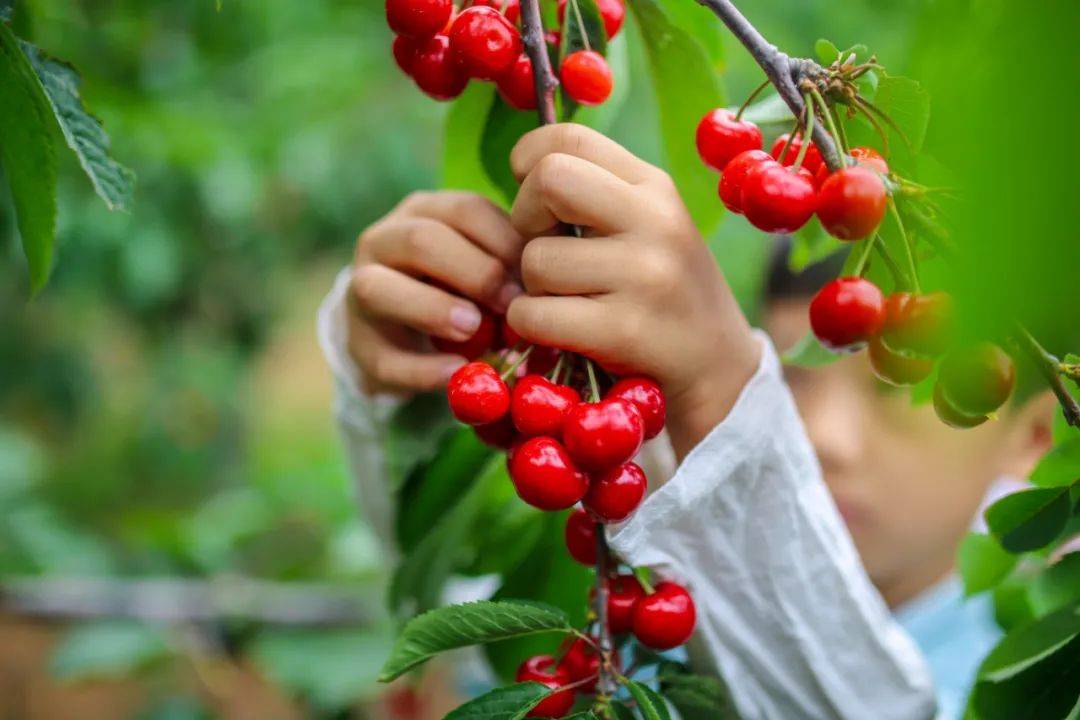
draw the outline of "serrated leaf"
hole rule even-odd
[[[380,674],[379,681],[388,682],[443,651],[506,639],[551,632],[569,632],[571,628],[567,615],[559,609],[535,603],[516,601],[481,601],[436,609],[423,614],[407,623],[396,640],[394,647]]]
[[[997,501],[986,510],[985,517],[991,531],[1005,549],[1014,553],[1033,551],[1046,546],[1059,536],[1069,519],[1071,507],[1070,490],[1080,486],[1079,481],[1070,487],[1054,488],[1036,488],[1013,493]]]
[[[1007,680],[1051,655],[1058,649],[1065,646],[1080,634],[1080,604],[1075,604],[1031,622],[1022,625],[1010,631],[988,655],[979,669],[978,679],[997,683]]]
[[[495,689],[470,701],[447,714],[443,720],[520,720],[553,690],[537,682],[528,682]]]
[[[701,234],[709,237],[725,212],[716,195],[716,176],[701,163],[694,142],[697,125],[705,112],[725,104],[720,84],[707,55],[700,45],[684,31],[671,23],[654,0],[629,0],[629,6],[643,39],[659,116],[666,167],[673,178]]]
[[[480,148],[481,162],[492,184],[497,187],[508,206],[512,204],[520,187],[510,168],[509,159],[513,147],[523,135],[539,126],[539,120],[536,113],[518,111],[506,104],[500,96],[496,96],[492,104],[486,120]]]
[[[682,720],[737,720],[737,715],[731,701],[729,691],[719,678],[662,670],[659,677],[662,695],[674,705]]]
[[[961,543],[958,553],[958,564],[966,595],[970,596],[990,589],[995,586],[1009,574],[1018,561],[1017,556],[1008,552],[991,536],[979,533],[968,533]]]
[[[7,25],[0,23],[0,148],[0,161],[11,189],[19,232],[29,271],[31,289],[36,292],[45,284],[51,268],[55,238],[57,175],[56,149],[51,133],[54,123],[49,101],[28,60],[20,48],[17,39]]]
[[[20,45],[41,83],[55,118],[68,145],[73,151],[97,194],[110,210],[129,210],[134,189],[135,173],[110,157],[110,140],[99,120],[89,113],[83,104],[79,90],[81,80],[76,70],[68,64],[47,55],[31,43],[20,41]]]
[[[663,698],[649,687],[636,681],[630,680],[625,686],[637,703],[637,709],[642,716],[643,720],[671,720],[671,715]]]
[[[1039,462],[1030,477],[1030,482],[1037,486],[1047,488],[1068,485],[1080,478],[1080,437],[1076,437],[1059,444],[1050,450]]]
[[[910,142],[914,152],[920,152],[925,139],[930,117],[930,95],[917,81],[905,77],[882,75],[878,81],[873,103],[900,127]]]
[[[790,348],[782,353],[781,359],[784,364],[807,368],[822,367],[838,360],[841,356],[825,348],[810,331]]]
[[[836,45],[827,39],[822,38],[815,41],[815,53],[820,63],[826,66],[830,65],[840,57],[840,52]]]

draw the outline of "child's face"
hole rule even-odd
[[[874,378],[864,352],[817,369],[787,368],[786,374],[831,491],[856,544],[868,573],[891,606],[903,602],[935,582],[951,569],[956,546],[966,532],[991,481],[1005,474],[1024,478],[1049,441],[1049,410],[1041,398],[1030,407],[1002,412],[1009,416],[968,431],[952,430],[938,421],[929,403],[914,408],[906,391],[885,385]],[[771,303],[765,321],[778,349],[788,348],[808,331],[808,301],[795,299]]]

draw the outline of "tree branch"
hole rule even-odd
[[[541,125],[553,124],[557,122],[554,98],[554,93],[559,83],[553,72],[547,50],[538,0],[520,0],[520,10],[522,29],[522,37],[526,52],[532,64],[537,102],[537,111]]]
[[[609,699],[617,688],[608,662],[612,655],[613,645],[608,620],[608,591],[607,580],[609,573],[610,554],[606,539],[606,532],[604,523],[596,523],[597,558],[596,563],[596,591],[595,595],[596,609],[599,624],[598,637],[601,659],[600,671],[597,686],[598,694]]]
[[[698,3],[712,11],[727,27],[750,53],[797,119],[804,113],[804,103],[799,85],[802,80],[824,70],[810,59],[791,58],[765,39],[730,0],[697,0]],[[812,137],[830,170],[834,171],[842,167],[841,155],[834,141],[825,128],[819,125],[813,129]]]
[[[1074,398],[1065,385],[1060,374],[1062,364],[1058,358],[1049,352],[1023,327],[1018,327],[1014,337],[1015,341],[1030,357],[1056,397],[1062,408],[1066,421],[1070,426],[1080,428],[1080,403]]]

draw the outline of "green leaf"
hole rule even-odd
[[[993,682],[1000,682],[1009,679],[1046,658],[1069,643],[1080,634],[1080,602],[1069,606],[1029,623],[1025,623],[1009,632],[984,660],[978,672],[978,679]]]
[[[822,261],[835,254],[847,249],[845,244],[825,231],[816,216],[792,236],[792,244],[788,259],[788,265],[790,270],[795,273],[799,273],[809,266]]]
[[[1016,553],[1032,551],[1046,546],[1059,536],[1069,519],[1071,507],[1069,487],[1061,488],[1038,488],[1013,493],[997,501],[987,509],[985,516],[992,533],[1006,550]],[[1080,487],[1079,481],[1072,487]]]
[[[613,701],[610,706],[614,720],[637,720],[632,710],[624,704],[617,701]]]
[[[1030,476],[1030,482],[1037,486],[1047,488],[1069,485],[1080,479],[1080,437],[1075,437],[1057,445],[1042,458]]]
[[[671,716],[664,699],[653,690],[644,684],[631,680],[625,686],[637,703],[638,710],[644,720],[671,720]]]
[[[443,135],[443,150],[440,185],[444,188],[475,192],[493,200],[501,197],[501,191],[490,179],[483,165],[479,151],[488,115],[497,94],[493,83],[481,83],[473,82],[450,106],[446,116]]]
[[[747,107],[743,114],[744,119],[751,121],[760,126],[767,125],[782,125],[786,128],[792,124],[794,119],[790,109],[786,103],[779,95],[774,93],[770,94],[767,93],[765,97]]]
[[[842,356],[832,352],[819,343],[811,330],[793,346],[782,353],[781,359],[784,364],[807,368],[821,367],[833,363]]]
[[[1080,686],[1080,636],[1008,679],[999,682],[981,681],[976,684],[969,706],[973,712],[968,716],[983,720],[1076,720],[1080,715],[1080,695],[1077,690]]]
[[[387,682],[442,652],[460,647],[549,632],[570,632],[571,628],[567,615],[559,609],[539,604],[517,601],[481,601],[436,609],[425,613],[410,621],[399,635],[389,658],[384,665],[379,677],[380,681]]]
[[[506,104],[498,95],[492,104],[487,117],[481,143],[481,159],[484,169],[492,183],[498,188],[507,205],[511,205],[520,187],[510,168],[509,159],[513,147],[523,135],[539,126],[539,120],[536,113],[518,111]]]
[[[390,487],[395,490],[401,488],[411,473],[419,466],[429,462],[450,434],[459,431],[460,427],[454,423],[444,393],[424,393],[414,397],[397,408],[388,424],[384,444],[384,454]]]
[[[495,689],[470,701],[447,714],[443,720],[520,720],[553,690],[537,682],[529,682]]]
[[[1073,551],[1048,567],[1029,584],[1028,597],[1034,611],[1041,616],[1055,611],[1070,604],[1080,602],[1080,551]]]
[[[661,0],[662,9],[673,24],[686,32],[696,40],[706,52],[713,66],[722,71],[724,56],[724,44],[727,37],[725,27],[715,20],[715,16],[707,9],[695,2],[685,2],[685,0]]]
[[[51,268],[55,236],[57,169],[56,147],[50,133],[54,124],[48,98],[9,26],[0,23],[0,109],[0,160],[9,182],[16,212],[18,227],[29,271],[31,289],[35,292],[45,284]]]
[[[838,60],[840,56],[840,51],[833,42],[823,38],[815,41],[815,53],[820,63],[827,66]]]
[[[557,67],[561,68],[566,57],[587,48],[606,56],[607,39],[602,17],[595,0],[567,0],[559,47]],[[578,104],[571,99],[564,89],[560,88],[563,109],[562,116],[565,121],[572,119],[578,108]],[[617,76],[615,82],[621,82]]]
[[[892,119],[903,130],[915,153],[921,151],[928,127],[930,115],[930,95],[917,81],[905,77],[884,75],[878,81],[877,91],[874,98],[874,104]]]
[[[694,141],[697,124],[706,112],[724,104],[724,99],[718,79],[704,50],[690,35],[670,22],[654,0],[629,0],[629,5],[643,39],[659,116],[666,165],[701,234],[709,237],[724,213],[716,195],[717,176],[701,163]]]
[[[55,650],[50,662],[50,670],[55,677],[68,681],[96,678],[119,678],[126,677],[147,666],[168,656],[170,652],[167,642],[158,629],[136,623],[124,621],[108,621],[74,628],[64,637]]]
[[[738,716],[731,701],[729,691],[721,680],[715,677],[696,675],[675,671],[668,665],[659,674],[661,694],[676,707],[682,720],[737,720]]]
[[[970,596],[990,589],[995,586],[1009,574],[1016,565],[1018,558],[1002,548],[998,541],[991,536],[979,533],[968,533],[961,543],[958,553],[958,564],[966,595]]]
[[[84,106],[79,91],[81,80],[76,70],[68,64],[50,57],[31,43],[20,41],[20,45],[42,84],[55,118],[68,145],[75,154],[98,195],[110,210],[129,210],[134,187],[135,176],[132,171],[116,162],[110,155],[110,141],[101,124]]]

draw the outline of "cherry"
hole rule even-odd
[[[869,345],[869,360],[875,375],[884,382],[897,386],[908,386],[916,384],[929,376],[933,368],[933,361],[926,358],[906,356],[893,351],[884,343],[880,335],[870,340]]]
[[[587,566],[595,565],[597,557],[596,522],[585,510],[576,509],[568,516],[565,528],[565,540],[570,556],[578,562]]]
[[[516,448],[509,463],[509,474],[519,497],[527,503],[541,510],[550,511],[566,509],[580,501],[588,489],[588,477],[576,467],[566,449],[555,439],[548,437],[535,437],[527,440]]]
[[[453,0],[386,0],[385,6],[388,24],[396,34],[419,39],[430,38],[444,28],[453,11]]]
[[[887,296],[885,308],[886,314],[881,333],[884,343],[894,350],[906,353],[935,357],[943,353],[951,342],[953,331],[953,305],[951,296],[943,292],[938,292],[922,295],[905,292],[897,292]]]
[[[454,22],[450,32],[452,54],[468,76],[480,79],[494,80],[510,69],[520,56],[522,49],[522,43],[519,31],[498,11],[490,7],[473,6],[463,10]]]
[[[412,65],[412,75],[418,87],[428,95],[438,100],[450,100],[460,95],[468,83],[468,78],[452,58],[450,53],[449,40],[446,35],[437,35],[421,42],[417,49]]]
[[[878,333],[884,320],[884,298],[879,288],[870,281],[860,277],[840,277],[826,284],[813,299],[810,305],[810,324],[815,335],[824,346],[838,352],[855,350]]]
[[[546,375],[556,366],[561,351],[559,349],[545,346],[535,345],[526,362],[527,373],[531,374]]]
[[[885,175],[889,175],[889,168],[883,157],[873,148],[865,147],[856,147],[851,149],[850,156],[859,165]],[[820,188],[831,173],[826,164],[823,162],[815,173],[815,186]]]
[[[873,233],[884,217],[887,208],[888,194],[881,177],[874,171],[862,166],[855,166],[841,169],[829,176],[821,186],[818,196],[817,215],[828,234],[843,240],[856,240],[864,238]]]
[[[564,421],[563,435],[569,455],[583,468],[589,471],[600,471],[619,466],[633,458],[640,448],[644,438],[644,423],[641,413],[633,403],[619,398],[609,398],[596,403],[580,403],[570,410]]]
[[[933,407],[940,420],[950,427],[957,429],[969,429],[980,425],[989,420],[989,415],[968,415],[955,408],[949,400],[944,396],[941,383],[939,382],[935,384],[933,395]]]
[[[636,463],[629,462],[593,477],[588,491],[583,499],[583,505],[598,521],[612,523],[627,519],[641,503],[647,489],[647,482],[645,473]]]
[[[680,585],[670,582],[661,582],[656,587],[654,592],[639,600],[635,605],[632,626],[634,636],[645,646],[655,650],[668,650],[683,644],[689,639],[693,632],[696,621],[696,611],[694,603],[688,592]]]
[[[666,416],[666,399],[662,390],[656,381],[647,377],[640,376],[624,378],[615,383],[605,396],[609,398],[621,398],[634,404],[641,414],[644,422],[645,439],[650,439],[658,435],[664,427]]]
[[[802,146],[801,134],[797,133],[788,145],[789,132],[778,137],[771,148],[770,155],[784,166],[791,166],[795,163]],[[816,144],[811,143],[803,159],[802,167],[808,170],[812,176],[825,164]],[[783,153],[784,148],[787,143],[788,148],[786,153]]]
[[[618,634],[630,632],[633,628],[634,611],[638,602],[646,596],[645,590],[634,574],[621,574],[606,581],[608,594],[607,610],[608,616],[608,625],[611,633]]]
[[[703,162],[714,170],[723,171],[729,162],[737,155],[748,150],[760,150],[762,146],[762,135],[760,129],[752,122],[736,118],[736,114],[724,108],[717,108],[705,114],[699,122],[696,132],[696,147]]]
[[[519,344],[522,340],[521,336],[511,327],[504,316],[499,317],[499,330],[502,346],[506,348],[513,348]]]
[[[539,375],[527,375],[518,381],[512,392],[510,413],[514,424],[521,433],[528,437],[543,435],[557,438],[561,437],[563,422],[570,409],[580,402],[581,398],[577,391],[572,388],[556,384]]]
[[[563,657],[560,665],[566,672],[573,683],[582,682],[581,692],[586,693],[591,693],[595,690],[601,664],[601,656],[595,646],[584,639],[579,637],[571,643]]]
[[[497,333],[497,324],[496,319],[489,311],[481,310],[481,322],[477,329],[471,337],[463,341],[455,341],[435,336],[431,337],[432,345],[441,352],[463,356],[469,360],[475,360],[494,347]]]
[[[509,22],[516,25],[520,18],[520,0],[506,0],[502,4],[502,12]]]
[[[485,425],[496,422],[505,416],[510,407],[510,391],[506,384],[492,366],[484,362],[475,361],[461,367],[452,375],[448,384],[447,394],[451,410],[456,418],[469,425]]]
[[[810,173],[803,167],[797,171],[782,166],[774,161],[763,161],[750,169],[743,179],[741,205],[746,218],[756,227],[767,232],[780,233],[794,232],[804,225],[813,214],[816,206],[816,194]]]
[[[538,655],[527,659],[519,667],[516,674],[516,682],[537,682],[554,690],[572,683],[569,673],[549,655]],[[574,690],[565,690],[548,695],[528,713],[525,717],[550,718],[562,718],[572,709],[575,699]]]
[[[744,151],[735,156],[724,168],[719,183],[718,190],[719,196],[725,206],[731,211],[737,213],[742,213],[742,193],[743,183],[748,172],[763,162],[771,160],[770,156],[761,149],[753,149]]]
[[[531,110],[537,108],[532,63],[526,54],[522,53],[514,63],[497,81],[497,86],[501,96],[508,105],[519,110]]]
[[[565,58],[560,69],[561,81],[566,92],[574,101],[582,105],[597,105],[603,103],[611,94],[614,82],[611,70],[603,56],[593,50],[581,50],[572,53]]]
[[[403,36],[395,36],[392,45],[392,50],[395,61],[401,70],[406,74],[411,76],[419,44],[414,39]]]
[[[607,38],[611,39],[615,37],[621,28],[625,17],[625,6],[623,0],[597,0],[597,7],[602,17]],[[557,16],[560,26],[564,23],[567,0],[559,0],[558,5]]]
[[[519,436],[508,414],[496,422],[484,425],[475,426],[474,430],[478,438],[487,445],[504,450],[510,450]]]
[[[942,360],[938,381],[944,397],[953,408],[966,415],[973,416],[989,415],[998,409],[1009,397],[1015,384],[1015,367],[1010,357],[998,346],[987,341],[953,351]]]

